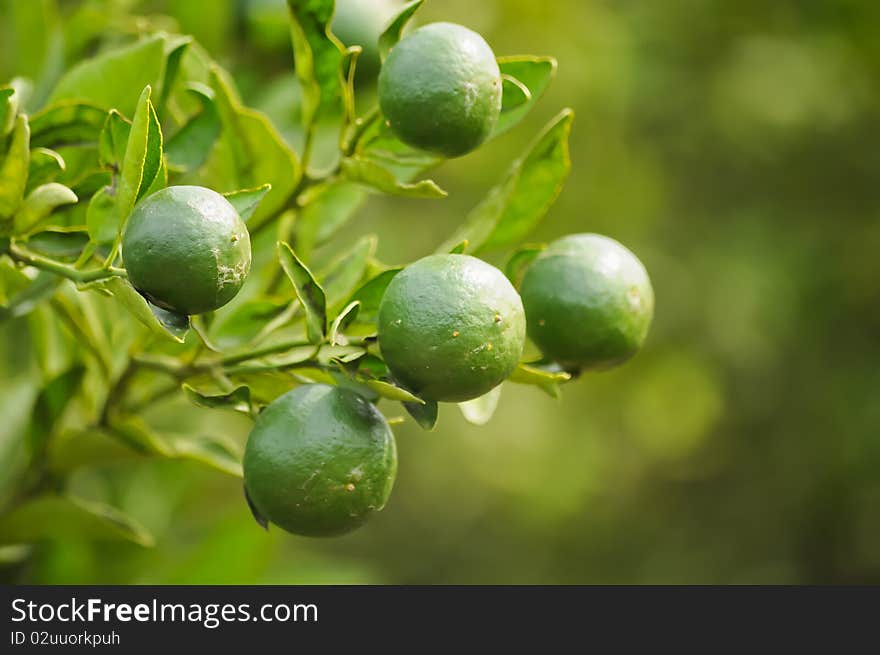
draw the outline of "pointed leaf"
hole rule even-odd
[[[236,210],[240,217],[246,222],[250,219],[257,209],[261,201],[271,189],[271,184],[267,183],[255,188],[241,190],[223,194]]]
[[[374,235],[368,235],[358,240],[352,248],[338,257],[329,267],[328,271],[321,276],[327,300],[327,307],[331,314],[346,304],[346,300],[358,286],[364,277],[369,261],[373,257],[378,242]]]
[[[31,141],[33,146],[43,146],[55,148],[68,144],[89,144],[97,142],[107,117],[107,111],[91,104],[67,100],[49,106],[33,115],[30,120],[32,135]]]
[[[150,101],[151,89],[148,85],[143,90],[138,101],[125,151],[117,195],[118,215],[123,218],[118,229],[123,230],[124,223],[137,201],[143,197],[159,172],[162,158],[162,138],[157,116]]]
[[[480,426],[487,424],[491,419],[497,408],[501,393],[502,385],[498,385],[487,393],[475,399],[457,404],[463,416],[469,423]]]
[[[89,235],[96,244],[108,244],[115,239],[121,227],[121,218],[116,198],[112,193],[111,187],[105,186],[92,196],[86,211],[86,223]]]
[[[302,88],[302,110],[303,124],[309,129],[316,119],[327,112],[334,113],[340,102],[340,82],[338,73],[344,49],[343,44],[330,33],[330,26],[334,11],[334,0],[288,0],[295,70],[297,78]]]
[[[357,380],[379,396],[391,400],[400,401],[407,405],[414,405],[418,406],[427,405],[425,401],[403,388],[385,381],[369,379]]]
[[[78,364],[48,382],[38,395],[34,404],[30,426],[30,433],[28,441],[28,448],[32,458],[36,457],[45,450],[56,423],[75,396],[82,382],[86,370],[83,365]]]
[[[297,247],[303,256],[308,256],[314,248],[324,243],[346,224],[366,199],[366,189],[353,183],[337,179],[314,187],[300,198],[302,209],[297,219]]]
[[[296,292],[297,297],[305,309],[308,338],[313,343],[320,343],[324,338],[327,331],[327,321],[326,298],[324,291],[307,267],[299,260],[289,245],[280,241],[277,245],[281,266],[292,283]]]
[[[62,261],[66,260],[75,261],[89,242],[89,235],[80,228],[75,229],[65,228],[57,228],[36,233],[30,236],[27,243],[29,250],[38,254]]]
[[[379,51],[381,60],[384,61],[394,46],[398,43],[407,24],[414,14],[423,4],[425,0],[413,0],[400,9],[397,15],[390,23],[384,32],[380,35],[379,42]]]
[[[503,91],[502,100],[502,111],[509,111],[526,103],[531,99],[531,92],[527,86],[516,78],[508,74],[501,74]]]
[[[15,89],[11,86],[0,87],[0,139],[4,138],[11,132],[15,125],[15,121],[19,106],[19,99]]]
[[[546,248],[546,244],[526,244],[515,251],[510,257],[505,267],[505,274],[513,285],[518,289],[525,271],[525,270],[532,261]]]
[[[139,523],[119,510],[103,503],[87,500],[70,495],[44,494],[19,506],[0,520],[0,540],[4,543],[28,543],[46,538],[61,539],[91,538],[96,539],[119,538],[150,548],[155,544],[152,535]]]
[[[99,136],[99,164],[103,167],[121,170],[125,155],[132,124],[114,109],[110,109]]]
[[[502,101],[502,111],[490,138],[494,138],[510,130],[524,119],[544,93],[555,75],[557,63],[553,57],[523,56],[498,57],[498,63],[502,75],[516,81],[528,90],[528,97],[524,102],[521,92],[517,93],[510,86],[510,82],[504,85],[504,95]]]
[[[468,245],[468,241],[464,240],[449,250],[450,254],[463,254],[466,250]]]
[[[30,157],[29,170],[25,193],[29,193],[38,186],[52,181],[65,170],[65,163],[61,155],[53,150],[45,148],[38,147],[30,149]]]
[[[78,202],[76,194],[70,188],[58,183],[52,182],[36,188],[27,196],[15,216],[15,230],[17,234],[24,234],[37,228],[57,207]]]
[[[210,88],[199,85],[194,85],[189,90],[191,95],[197,98],[201,102],[202,110],[194,116],[168,140],[165,151],[169,165],[182,171],[191,171],[196,170],[202,166],[208,158],[215,143],[221,132],[221,121],[213,97],[213,92]]]
[[[344,332],[345,328],[353,322],[357,316],[360,303],[356,300],[347,305],[338,315],[334,320],[330,329],[328,339],[331,346],[337,345],[338,336]]]
[[[434,401],[423,401],[423,404],[406,402],[402,403],[407,412],[411,415],[422,428],[428,431],[433,430],[436,424],[438,416],[438,404]]]
[[[571,379],[571,375],[565,372],[555,372],[545,371],[533,366],[520,363],[508,380],[513,383],[537,386],[554,398],[560,398],[559,384],[563,383]]]
[[[394,268],[382,272],[364,284],[350,296],[349,302],[357,301],[360,303],[359,316],[360,320],[374,320],[378,313],[379,306],[387,288],[391,281],[402,269],[400,268]]]
[[[230,392],[221,394],[209,394],[203,393],[188,384],[184,384],[182,388],[187,398],[194,404],[200,407],[211,409],[227,409],[238,412],[248,414],[250,413],[250,389],[246,386],[239,386]]]
[[[349,157],[341,161],[342,172],[346,179],[390,195],[417,198],[442,198],[448,196],[447,192],[439,187],[431,180],[424,180],[410,184],[397,180],[391,171],[372,161],[356,157]]]
[[[27,181],[30,151],[29,152],[30,132],[27,116],[19,115],[15,121],[15,126],[12,133],[10,145],[0,167],[0,220],[11,217],[18,209],[22,201]]]
[[[529,148],[524,157],[514,163],[503,182],[489,191],[485,199],[470,213],[463,226],[440,247],[439,252],[445,252],[453,245],[464,239],[469,240],[471,251],[478,252],[511,245],[527,235],[544,216],[559,194],[570,170],[568,138],[574,113],[567,108],[550,122]]]
[[[189,326],[188,318],[154,306],[150,303],[133,288],[128,281],[118,277],[114,277],[84,285],[85,289],[113,296],[141,322],[154,333],[182,344]]]

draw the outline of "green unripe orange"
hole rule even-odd
[[[212,190],[196,186],[172,186],[154,193],[138,203],[128,220],[123,240],[123,259],[131,284],[156,306],[182,314],[199,314],[222,307],[238,293],[249,273],[251,262],[251,246],[247,228],[232,205],[221,195]]]
[[[417,29],[396,44],[384,63],[379,78],[379,103],[391,130],[399,139],[409,145],[447,157],[461,156],[475,149],[487,139],[495,125],[501,110],[502,86],[500,71],[492,49],[480,35],[462,26],[449,23],[433,23]]]
[[[529,267],[524,275],[520,290],[526,313],[529,336],[544,354],[570,370],[611,368],[629,359],[640,349],[646,337],[653,316],[654,296],[649,277],[643,265],[633,253],[613,239],[595,234],[578,234],[565,237],[551,244]]]
[[[383,508],[392,490],[397,466],[396,446],[389,424],[375,406],[350,390],[322,384],[310,384],[299,387],[275,400],[261,412],[248,439],[243,462],[245,488],[251,503],[262,517],[289,532],[307,536],[330,536],[344,534],[363,524],[372,513]]]
[[[378,337],[383,358],[396,380],[426,400],[461,402],[481,396],[499,384],[511,374],[519,362],[525,342],[525,317],[519,295],[504,275],[496,268],[474,257],[460,254],[442,254],[425,257],[407,267],[392,279],[379,308]]]

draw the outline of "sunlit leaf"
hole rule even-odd
[[[29,166],[29,155],[30,131],[27,116],[19,115],[15,121],[15,126],[12,133],[10,145],[0,167],[0,220],[11,217],[18,209],[23,199],[26,186]]]
[[[279,241],[277,247],[281,265],[294,287],[297,297],[305,309],[308,338],[313,343],[320,343],[324,338],[327,331],[327,306],[325,292],[309,270],[298,258],[288,244]]]
[[[553,119],[530,146],[524,156],[514,163],[503,182],[489,191],[485,199],[470,213],[463,226],[439,248],[439,252],[446,252],[453,245],[465,239],[469,241],[471,250],[477,252],[504,247],[517,242],[529,233],[544,216],[559,194],[570,170],[568,138],[574,113],[567,108]]]
[[[182,344],[189,326],[188,318],[156,307],[151,304],[129,284],[127,280],[118,277],[114,277],[87,284],[83,288],[113,296],[143,324],[156,334]]]
[[[345,328],[353,322],[357,316],[359,307],[359,301],[353,301],[345,306],[345,307],[336,317],[333,321],[328,336],[331,347],[337,345],[339,336],[344,332]]]
[[[385,30],[380,36],[379,41],[379,51],[382,61],[384,61],[394,46],[398,43],[407,24],[418,9],[424,4],[424,0],[413,0],[401,8],[398,13]]]
[[[76,194],[66,186],[55,182],[51,182],[40,186],[29,193],[15,215],[15,231],[20,235],[36,229],[57,207],[78,202]]]
[[[565,372],[556,372],[546,371],[530,365],[520,363],[509,378],[510,382],[521,384],[536,386],[540,388],[553,398],[559,398],[560,394],[559,385],[571,379],[571,375]]]
[[[121,170],[125,155],[132,124],[114,109],[108,113],[100,134],[98,147],[99,157],[99,162],[102,167]]]
[[[448,196],[447,192],[439,187],[431,180],[424,180],[414,183],[408,183],[398,180],[391,171],[372,161],[356,157],[350,157],[342,160],[341,165],[343,175],[349,180],[389,195],[418,198],[442,198]]]
[[[487,393],[477,398],[457,404],[465,420],[474,425],[481,426],[486,424],[490,421],[496,410],[499,402],[502,388],[503,385],[498,385]]]
[[[271,184],[267,183],[255,188],[240,190],[223,194],[226,199],[232,204],[241,218],[247,222],[256,211],[260,203],[265,196],[271,189]]]
[[[162,160],[162,136],[157,116],[150,100],[151,89],[148,85],[143,90],[138,101],[125,151],[117,195],[117,204],[118,214],[122,219],[119,228],[122,229],[125,220],[138,200],[144,196],[159,172]]]
[[[553,57],[527,56],[510,56],[498,58],[499,67],[505,82],[503,92],[502,112],[490,138],[495,138],[516,126],[531,110],[544,93],[555,76],[557,64]],[[521,86],[528,90],[528,98],[521,88],[514,89],[513,86]],[[513,80],[519,83],[514,85]]]
[[[30,149],[30,155],[29,170],[25,193],[29,193],[38,186],[54,181],[58,175],[62,173],[65,169],[65,163],[63,157],[58,153],[53,150],[40,147]]]
[[[378,310],[382,299],[388,286],[392,280],[402,269],[400,268],[392,268],[381,273],[365,283],[350,296],[349,302],[357,301],[360,303],[359,316],[360,320],[374,320],[378,314]]]

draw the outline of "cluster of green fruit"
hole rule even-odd
[[[651,322],[654,300],[649,277],[639,260],[616,240],[594,234],[577,234],[555,241],[530,263],[517,290],[498,268],[466,254],[441,254],[424,257],[394,276],[379,306],[378,341],[382,356],[395,381],[422,399],[441,402],[464,402],[484,395],[509,377],[522,359],[527,334],[545,355],[544,363],[571,372],[609,368],[627,360],[641,347]],[[247,444],[244,461],[245,489],[255,514],[291,532],[306,535],[331,535],[349,532],[386,503],[396,472],[395,442],[387,421],[371,403],[349,389],[310,383],[281,396],[261,412]],[[378,86],[380,107],[390,129],[403,143],[448,157],[465,155],[486,141],[501,111],[502,79],[494,53],[481,36],[459,25],[438,22],[413,31],[393,48],[381,68]],[[251,249],[247,228],[227,199],[206,188],[177,186],[160,191],[140,202],[128,220],[123,243],[123,256],[131,283],[155,305],[182,314],[199,314],[228,304],[240,289],[250,269]]]

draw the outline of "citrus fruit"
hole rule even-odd
[[[520,290],[527,317],[528,334],[543,353],[569,370],[610,368],[625,361],[635,354],[643,344],[653,316],[654,295],[646,269],[633,253],[613,239],[595,234],[577,234],[567,236],[552,243],[529,267],[524,275]]]
[[[128,219],[123,240],[123,259],[131,284],[150,301],[161,308],[183,314],[197,314],[219,308],[229,302],[238,292],[246,279],[251,263],[251,247],[248,229],[231,204],[221,195],[212,190],[196,186],[172,186],[150,195],[138,204]]]
[[[262,517],[289,532],[309,536],[330,536],[346,533],[363,524],[373,512],[382,509],[390,494],[394,482],[397,461],[394,437],[385,418],[373,405],[353,391],[323,384],[309,384],[297,388],[276,399],[261,412],[248,439],[243,462],[245,488],[251,503]]]
[[[380,107],[392,132],[402,141],[409,145],[447,157],[461,156],[473,150],[486,140],[497,121],[501,108],[502,86],[499,68],[492,50],[480,35],[462,26],[449,23],[433,23],[417,29],[396,44],[383,64],[378,85]]]
[[[526,330],[523,306],[515,289],[499,270],[475,257],[459,254],[442,254],[425,257],[410,265],[393,278],[386,291],[379,308],[378,331],[379,344],[384,359],[394,377],[407,388],[427,400],[461,402],[483,395],[507,378],[517,366],[523,350]]]
[[[337,0],[332,26],[333,34],[347,46],[361,46],[362,52],[358,58],[356,68],[358,82],[374,81],[380,67],[380,60],[378,42],[380,36],[400,5],[393,0]]]

